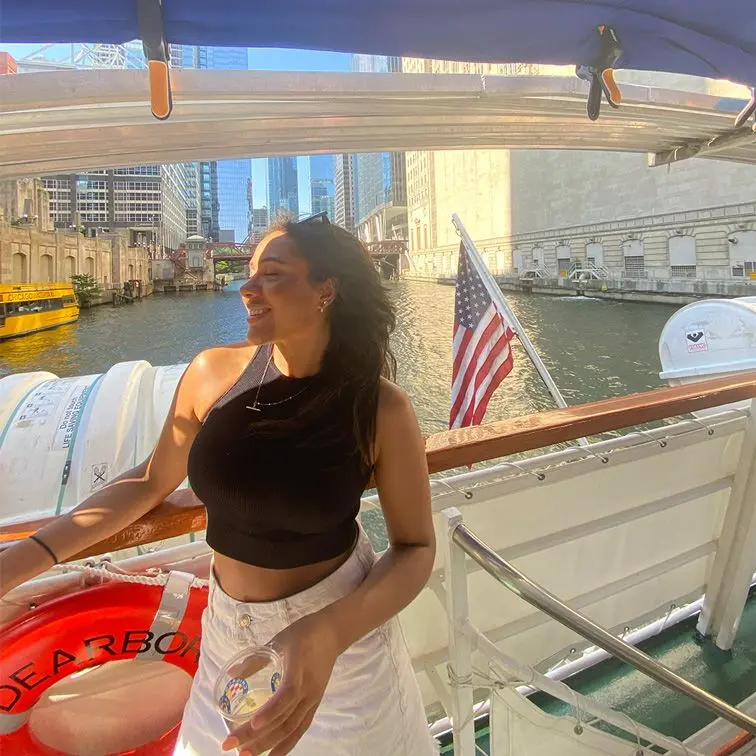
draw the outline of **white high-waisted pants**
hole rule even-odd
[[[324,696],[310,727],[292,752],[292,756],[430,756],[438,753],[437,745],[429,733],[420,694],[398,619],[394,618],[354,644],[338,658]],[[352,592],[361,584],[376,561],[376,556],[365,533],[361,530],[352,555],[337,570],[315,586],[288,598],[266,603],[241,603],[224,593],[211,573],[208,604],[203,616],[200,661],[186,708],[174,756],[222,756],[221,743],[229,732],[214,705],[213,689],[221,668],[233,656],[245,648],[266,643],[281,630],[304,615],[314,612]]]

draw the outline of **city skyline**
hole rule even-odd
[[[247,61],[249,70],[270,71],[285,71],[344,72],[352,70],[352,55],[348,53],[291,49],[287,48],[240,48],[247,50]],[[267,158],[258,158],[251,155],[251,177],[254,189],[253,203],[255,208],[269,205],[267,190]],[[297,171],[299,186],[299,209],[303,214],[311,211],[311,198],[309,160],[307,156],[297,156]],[[8,52],[16,58],[21,59],[38,52],[43,46],[39,44],[0,44],[0,48]],[[61,60],[71,55],[71,45],[59,44],[44,50],[44,57],[49,60]],[[243,194],[246,201],[246,187]]]
[[[218,230],[226,238],[230,237],[228,231],[233,232],[233,241],[242,243],[248,235],[251,208],[248,201],[247,187],[252,176],[250,159],[217,160]],[[247,70],[250,63],[247,48],[231,47],[199,47],[199,67],[211,70]]]

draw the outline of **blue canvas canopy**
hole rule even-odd
[[[502,0],[271,0],[162,0],[163,37],[167,42],[191,45],[281,47],[474,61],[568,64],[587,63],[595,58],[599,45],[595,27],[606,24],[618,32],[623,52],[615,67],[672,72],[725,79],[753,86],[756,82],[756,0]],[[141,37],[137,0],[0,0],[0,42],[87,42],[120,43]]]

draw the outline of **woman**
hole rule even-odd
[[[396,616],[420,592],[432,569],[435,547],[424,445],[409,399],[392,381],[395,364],[388,345],[395,316],[370,259],[357,239],[327,222],[286,223],[268,234],[255,251],[241,295],[248,314],[248,342],[200,352],[183,374],[156,448],[148,459],[27,540],[0,555],[1,594],[127,526],[160,503],[188,476],[194,491],[208,509],[207,542],[214,552],[208,606],[203,619],[202,653],[175,754],[209,756],[238,748],[242,754],[362,756],[421,756],[438,752],[426,726],[421,699]],[[278,695],[247,724],[230,733],[213,705],[212,690],[222,665],[243,648],[269,642],[283,655],[285,673]],[[373,476],[380,495],[391,546],[379,561],[356,521],[362,491]]]

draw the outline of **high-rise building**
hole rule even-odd
[[[50,215],[55,228],[83,227],[93,233],[103,230],[121,233],[129,237],[129,243],[135,245],[150,245],[153,251],[175,249],[199,228],[199,187],[198,166],[195,162],[162,166],[152,165],[105,170],[90,170],[79,173],[48,176],[42,180],[50,196]],[[72,47],[71,63],[44,63],[49,68],[144,68],[146,64],[140,41],[122,44],[83,44]],[[194,67],[194,47],[171,46],[171,64],[177,67]]]
[[[372,242],[394,239],[407,239],[407,207],[405,153],[362,153],[354,156],[355,170],[355,225],[357,234],[363,241]]]
[[[215,168],[209,167],[202,169],[209,174],[214,174],[214,179],[209,182],[207,194],[203,183],[201,215],[216,232],[221,228],[227,231],[233,231],[235,242],[244,242],[249,232],[249,206],[247,198],[247,184],[251,177],[251,161],[247,159],[214,161]],[[192,48],[191,57],[185,46],[180,46],[184,48],[181,54],[183,60],[191,59],[198,68],[216,70],[248,70],[248,53],[246,48],[234,47],[204,47]],[[203,234],[217,239],[217,233],[206,234],[203,229]]]
[[[55,227],[64,229],[81,226],[96,233],[100,230],[128,234],[131,246],[148,243],[156,250],[175,250],[187,237],[188,208],[192,206],[192,193],[197,181],[193,163],[158,166],[143,166],[105,170],[93,170],[77,174],[64,174],[45,177],[43,183],[50,196],[50,215]]]
[[[407,151],[405,160],[407,186],[408,232],[411,252],[416,253],[458,243],[455,229],[448,220],[452,212],[458,212],[483,238],[505,236],[510,230],[509,150],[475,150],[471,151],[450,151],[449,156],[429,151]],[[539,73],[538,67],[519,64],[489,64],[453,62],[414,58],[403,58],[403,71],[411,73],[470,73],[510,76]],[[490,209],[495,203],[496,213]]]
[[[253,226],[260,228],[266,228],[269,224],[269,215],[267,207],[253,209]]]
[[[201,229],[200,234],[211,241],[219,241],[219,207],[217,173],[217,161],[204,161],[199,163],[200,207],[200,223]]]
[[[330,219],[334,220],[335,210],[335,190],[334,177],[335,165],[334,156],[325,156],[319,155],[310,157],[310,182],[311,210],[312,214],[327,212]]]
[[[693,159],[669,171],[650,170],[643,155],[602,151],[477,149],[408,152],[406,159],[410,245],[414,269],[420,276],[447,277],[456,274],[459,239],[449,216],[458,213],[491,271],[519,276],[528,271],[545,276],[565,276],[572,267],[596,267],[610,275],[627,279],[724,278],[743,274],[726,254],[724,227],[714,218],[727,207],[728,229],[746,228],[751,221],[739,213],[750,213],[744,200],[756,196],[755,168],[731,163]],[[574,68],[535,64],[497,64],[404,58],[405,72],[507,76],[574,76]],[[622,83],[678,88],[684,91],[730,96],[729,83],[649,72],[627,72]],[[607,175],[621,175],[623,180],[607,192]],[[676,218],[685,217],[686,227],[672,230]],[[719,238],[719,251],[709,240]],[[719,208],[710,205],[714,193]]]
[[[355,192],[355,224],[358,235],[365,241],[382,241],[388,239],[407,239],[406,206],[406,174],[404,153],[361,153],[354,156]],[[386,74],[401,71],[401,58],[371,55],[352,55],[352,67],[354,71]]]
[[[270,219],[268,215],[268,207],[256,207],[252,212],[252,225],[258,228],[266,229],[270,223]]]
[[[332,180],[322,179],[311,179],[311,210],[312,214],[323,213],[327,213],[329,219],[334,219],[335,213],[335,203],[334,184]]]
[[[187,236],[200,235],[202,230],[201,221],[201,199],[200,176],[200,163],[186,164],[188,172],[188,188],[186,212]]]
[[[355,225],[355,203],[354,180],[354,156],[350,154],[342,154],[334,156],[334,173],[335,193],[334,222],[350,231],[354,231]]]
[[[251,174],[251,161],[247,159],[217,161],[217,175],[219,222],[220,227],[234,232],[235,241],[240,242],[245,239],[248,231],[249,217],[249,210],[246,193],[246,183]]]
[[[271,222],[276,220],[278,215],[284,214],[296,219],[299,213],[297,164],[296,157],[282,157],[268,158],[268,195],[270,218]]]
[[[253,243],[257,243],[261,241],[269,225],[269,216],[267,207],[255,208],[252,211],[252,218],[250,228],[249,241]]]
[[[356,218],[358,223],[362,222],[378,209],[394,200],[393,169],[392,157],[390,153],[363,153],[355,155],[356,173]]]

